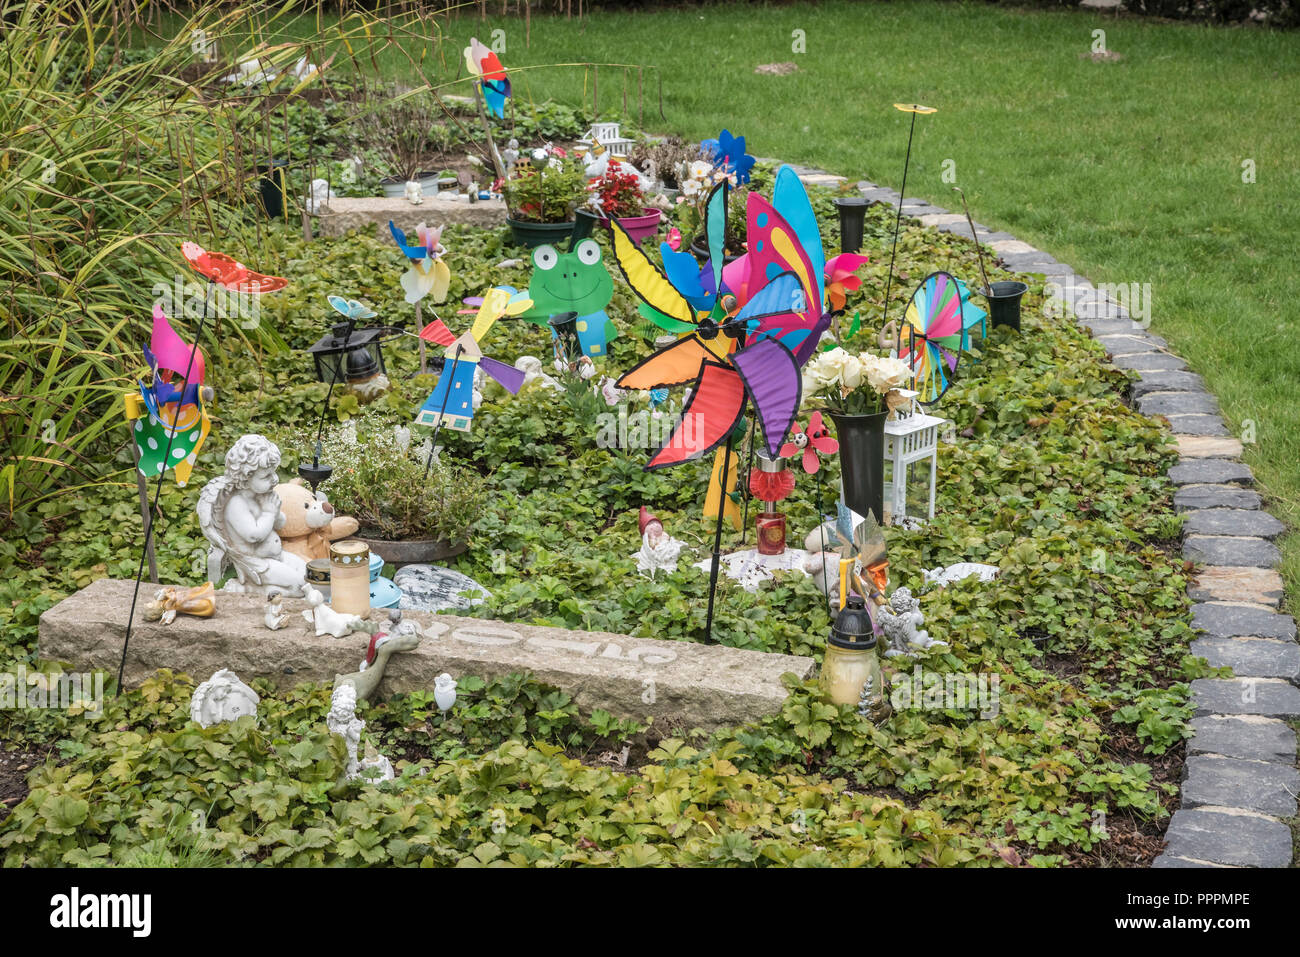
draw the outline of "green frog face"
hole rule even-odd
[[[540,246],[533,253],[534,270],[529,284],[529,295],[533,299],[535,311],[548,315],[574,311],[581,317],[604,311],[613,295],[613,280],[603,263],[600,245],[594,239],[584,239],[571,251],[564,254],[551,245]]]

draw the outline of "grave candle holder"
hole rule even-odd
[[[370,612],[370,553],[367,544],[354,538],[330,543],[330,605],[337,613],[356,615],[366,619]]]

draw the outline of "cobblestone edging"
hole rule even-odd
[[[1292,862],[1293,838],[1286,819],[1295,817],[1300,786],[1296,734],[1286,721],[1300,718],[1300,650],[1294,618],[1278,613],[1283,590],[1275,538],[1285,530],[1282,523],[1262,509],[1251,469],[1240,461],[1242,447],[1220,418],[1218,402],[1184,361],[1168,351],[1167,343],[1130,318],[1125,309],[1066,264],[1008,234],[975,223],[976,240],[991,246],[1012,271],[1046,275],[1053,301],[1101,343],[1114,364],[1138,373],[1132,388],[1133,404],[1144,414],[1165,417],[1178,444],[1179,462],[1167,473],[1176,487],[1174,509],[1185,514],[1183,556],[1203,566],[1187,589],[1193,604],[1193,626],[1202,633],[1190,649],[1217,667],[1230,666],[1237,678],[1193,680],[1190,697],[1195,708],[1180,803],[1168,826],[1165,848],[1154,867],[1286,867]],[[902,213],[940,231],[970,235],[965,216],[860,180],[858,190],[871,201],[902,207]],[[845,180],[821,170],[795,166],[804,182],[837,187]]]

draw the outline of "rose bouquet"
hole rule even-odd
[[[876,413],[896,408],[906,400],[905,393],[913,378],[908,363],[896,358],[876,356],[870,353],[851,354],[839,346],[816,355],[803,369],[803,391],[805,403],[819,405],[836,414],[847,415],[860,415]]]

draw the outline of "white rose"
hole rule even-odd
[[[845,388],[851,390],[861,386],[864,379],[865,369],[859,358],[849,355],[844,362],[841,371],[841,380]]]
[[[867,380],[872,389],[881,394],[904,386],[911,383],[911,370],[907,363],[896,358],[870,356],[870,362],[865,354],[863,358],[866,369]]]

